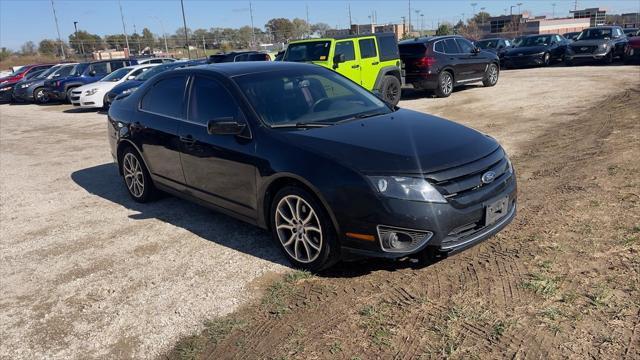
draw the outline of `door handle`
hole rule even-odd
[[[351,67],[352,69],[356,69],[360,67],[359,65],[352,65]]]
[[[380,63],[377,61],[375,62],[373,62],[372,65],[377,65]]]
[[[185,135],[187,136],[180,136],[179,139],[182,142],[188,145],[194,144],[196,140],[190,135]]]

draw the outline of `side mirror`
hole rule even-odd
[[[225,117],[223,118],[218,118],[211,120],[207,121],[207,129],[209,134],[214,135],[241,135],[246,128],[246,124],[238,122],[235,118],[231,117]]]
[[[132,75],[129,75],[127,78],[127,80],[130,80],[135,79],[136,76]]]
[[[93,77],[94,76],[96,76],[96,72],[95,70],[91,70],[89,73],[89,75]]]
[[[479,49],[481,48],[475,47],[474,47],[471,52],[474,54],[479,54],[481,50]]]
[[[334,69],[338,68],[339,64],[345,62],[345,58],[344,54],[336,54],[333,59],[333,67]]]

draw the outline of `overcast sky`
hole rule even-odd
[[[409,16],[409,0],[363,1],[321,0],[293,0],[289,1],[253,0],[254,26],[262,28],[269,19],[276,17],[305,18],[308,5],[310,22],[324,22],[334,27],[347,27],[349,20],[347,8],[350,3],[353,23],[368,23],[371,12],[376,11],[378,23],[400,23],[402,16]],[[51,0],[0,0],[0,46],[16,50],[27,40],[38,42],[44,38],[57,38],[52,9]],[[529,10],[536,15],[551,15],[553,10],[552,3],[556,3],[555,16],[567,16],[574,5],[574,0],[517,0],[510,1],[496,0],[477,0],[469,1],[447,0],[441,1],[411,0],[413,25],[417,27],[415,10],[420,10],[424,15],[425,29],[441,21],[453,22],[461,19],[463,12],[466,17],[473,13],[471,3],[476,3],[476,13],[482,7],[492,14],[498,15],[520,2],[522,11]],[[54,0],[62,38],[66,41],[73,30],[73,21],[79,21],[78,28],[100,35],[122,33],[122,24],[117,0]],[[182,24],[180,0],[121,0],[128,34],[132,33],[135,26],[138,33],[146,26],[157,34],[161,34],[163,24],[167,33],[174,33]],[[237,27],[250,24],[249,1],[199,0],[184,0],[188,28]],[[640,12],[640,0],[608,0],[596,1],[578,0],[579,7],[602,7],[613,13]],[[512,10],[517,13],[517,6]]]

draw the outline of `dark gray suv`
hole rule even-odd
[[[574,42],[567,46],[565,57],[565,61],[566,65],[572,65],[580,61],[600,61],[609,64],[613,62],[615,58],[622,58],[624,55],[624,50],[628,40],[621,27],[617,26],[601,26],[584,29]]]

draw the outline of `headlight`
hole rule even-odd
[[[33,83],[23,83],[25,84],[21,84],[20,87],[21,88],[26,88],[30,87]]]
[[[6,87],[0,88],[0,91],[6,91],[11,90],[11,88],[13,87],[10,86]]]
[[[89,90],[88,89],[85,93],[85,96],[89,96],[93,95],[99,91],[99,89],[97,88],[93,88]]]
[[[446,199],[430,184],[424,179],[420,178],[393,176],[369,176],[368,178],[377,192],[387,197],[392,198],[414,201],[420,201],[438,203],[447,203]]]
[[[601,43],[599,47],[603,49],[607,49],[609,46],[609,44],[607,43],[603,43],[602,45]]]
[[[126,89],[120,94],[123,95],[129,94],[135,91],[139,87],[131,87],[133,88]]]

